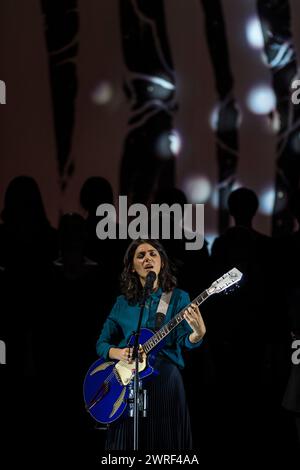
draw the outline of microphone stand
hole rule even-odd
[[[139,341],[141,325],[144,310],[146,301],[151,292],[151,288],[145,289],[140,305],[140,312],[138,324],[136,333],[134,331],[135,339],[133,349],[133,356],[132,356],[135,361],[134,389],[134,406],[133,410],[134,426],[134,450],[138,450],[138,446],[139,438],[138,440],[139,424]]]

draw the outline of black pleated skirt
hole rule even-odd
[[[163,358],[158,357],[155,364],[155,369],[160,373],[156,376],[151,376],[149,380],[143,382],[143,388],[147,389],[148,401],[147,414],[147,418],[139,417],[139,450],[192,450],[192,437],[190,420],[182,377],[177,366]],[[107,435],[106,450],[133,450],[133,418],[128,416],[127,408],[119,420],[109,425]]]

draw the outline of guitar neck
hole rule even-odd
[[[178,313],[165,325],[148,340],[143,344],[143,348],[146,354],[147,354],[156,346],[174,329],[184,320],[184,312],[192,303],[198,306],[202,304],[211,294],[208,289],[204,291],[189,304],[185,307]]]

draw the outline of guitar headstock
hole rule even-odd
[[[241,279],[243,275],[244,274],[237,269],[238,268],[233,268],[218,279],[212,283],[212,284],[207,290],[209,294],[212,294],[221,292],[238,283]]]

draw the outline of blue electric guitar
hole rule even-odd
[[[129,394],[129,385],[133,380],[135,372],[135,362],[130,364],[123,361],[107,360],[100,358],[90,367],[85,378],[84,385],[84,397],[86,408],[95,420],[102,423],[110,423],[118,419],[122,414],[127,406]],[[150,375],[154,372],[154,363],[159,350],[163,347],[166,336],[184,320],[184,312],[188,306],[186,306],[158,331],[154,334],[151,330],[144,328],[141,329],[140,338],[140,343],[144,352],[139,363],[139,377],[141,380]],[[240,281],[242,274],[238,269],[233,268],[217,280],[207,289],[194,299],[192,303],[199,305],[203,303],[207,298],[216,293],[222,292]],[[133,334],[129,341],[128,346],[133,346],[135,338]]]

